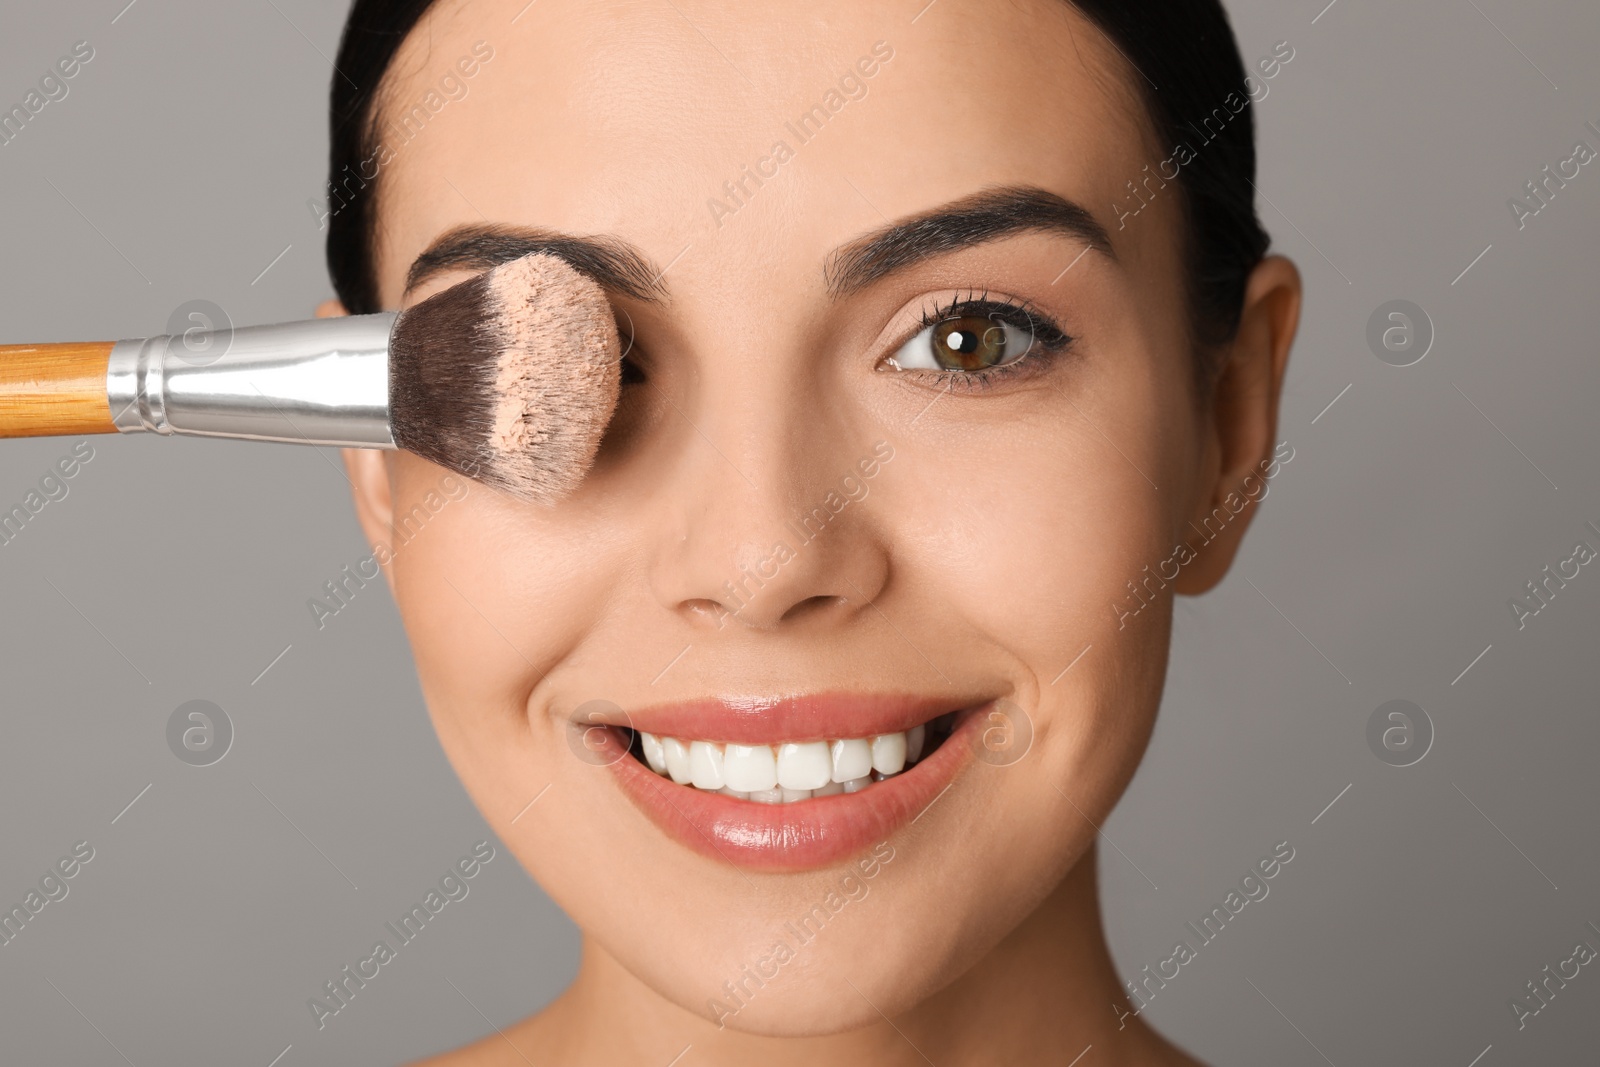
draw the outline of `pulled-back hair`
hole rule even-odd
[[[1185,145],[1187,158],[1171,181],[1180,192],[1185,218],[1184,254],[1191,323],[1201,370],[1209,373],[1207,351],[1236,333],[1248,276],[1270,244],[1254,208],[1255,147],[1251,97],[1237,44],[1219,0],[1164,0],[1140,3],[1121,0],[1070,0],[1101,31],[1132,68],[1128,74],[1144,104],[1157,143],[1165,150],[1150,166],[1164,181],[1170,171],[1160,166],[1176,146]],[[401,45],[434,0],[354,0],[346,22],[332,78],[327,262],[336,293],[350,313],[380,311],[375,264],[375,198],[365,171],[376,150],[377,101],[381,83]],[[1128,179],[1144,182],[1144,172]]]

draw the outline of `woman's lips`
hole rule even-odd
[[[768,871],[803,870],[830,865],[865,850],[920,816],[972,760],[973,740],[982,720],[969,709],[958,714],[951,733],[938,748],[913,765],[858,792],[825,796],[784,804],[764,804],[672,782],[630,756],[619,737],[610,734],[610,766],[626,796],[659,827],[686,847],[742,869]],[[684,718],[669,720],[655,708],[651,725],[672,721],[690,736],[720,736],[739,743],[768,743],[800,737],[859,736],[867,730],[904,729],[951,710],[948,703],[920,702],[921,711],[913,714],[902,700],[891,718],[882,714],[868,725],[858,719],[846,728],[836,719],[823,726],[826,702],[801,709],[815,725],[791,733],[797,718],[786,718],[780,734],[774,725],[758,730],[742,719],[743,734],[729,738],[726,727],[704,729],[707,723],[687,717],[707,714],[704,707],[690,704]],[[894,706],[877,698],[855,698],[887,709]]]

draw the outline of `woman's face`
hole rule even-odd
[[[617,417],[583,488],[554,509],[523,503],[478,486],[451,494],[448,472],[408,454],[353,456],[358,503],[370,536],[396,548],[388,571],[440,741],[477,805],[508,847],[598,946],[667,999],[741,1030],[787,1034],[839,1031],[904,1009],[949,983],[1030,914],[1085,854],[1144,751],[1162,690],[1173,587],[1196,592],[1220,575],[1249,511],[1168,585],[1152,577],[1213,503],[1271,451],[1273,401],[1197,401],[1187,327],[1178,187],[1145,180],[1160,159],[1128,70],[1101,33],[1060,0],[1007,4],[673,3],[483,1],[440,3],[411,35],[391,70],[381,114],[379,279],[386,307],[406,306],[491,264],[557,235],[604,238],[636,274],[611,286],[630,364]],[[571,719],[597,718],[680,739],[762,746],[891,735],[955,712],[953,735],[902,773],[854,792],[771,805],[680,785]],[[413,261],[448,236],[443,266],[406,290]],[[480,226],[504,231],[495,242],[459,240]]]

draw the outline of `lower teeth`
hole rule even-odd
[[[871,775],[841,783],[831,782],[816,790],[797,790],[780,788],[751,792],[742,792],[725,787],[715,791],[722,795],[758,803],[769,804],[792,803],[813,798],[857,792],[878,781],[882,781],[896,775],[883,775],[874,771]]]

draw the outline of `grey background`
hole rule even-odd
[[[1247,63],[1287,39],[1297,52],[1258,107],[1264,222],[1305,273],[1310,297],[1289,375],[1280,437],[1295,446],[1229,580],[1209,597],[1179,603],[1169,689],[1149,759],[1105,830],[1102,867],[1112,945],[1125,978],[1158,961],[1276,841],[1290,841],[1296,859],[1149,1007],[1171,1037],[1217,1064],[1564,1064],[1595,1061],[1600,973],[1585,971],[1519,1033],[1506,1001],[1600,923],[1595,665],[1600,625],[1600,568],[1589,567],[1519,633],[1506,603],[1600,519],[1600,376],[1595,325],[1600,165],[1590,165],[1519,233],[1505,201],[1582,139],[1600,150],[1600,8],[1589,2],[1249,0],[1230,4]],[[527,1014],[556,994],[576,968],[577,934],[504,851],[350,1008],[317,1033],[304,1001],[486,832],[432,738],[393,605],[376,585],[317,633],[304,602],[365,550],[333,452],[151,438],[101,439],[64,500],[51,503],[0,556],[0,902],[12,904],[80,838],[96,857],[0,956],[0,1058],[9,1063],[387,1064],[453,1046]],[[323,181],[326,86],[344,5],[295,0],[229,5],[150,0],[38,5],[9,1],[0,17],[0,103],[12,105],[73,42],[87,38],[97,55],[15,143],[0,149],[0,299],[7,342],[157,333],[184,300],[213,299],[241,323],[303,317],[329,293],[310,199]],[[1406,369],[1382,364],[1365,346],[1368,315],[1392,298],[1420,303],[1438,334],[1426,359]],[[1372,710],[1397,697],[1422,705],[1437,733],[1426,759],[1403,769],[1379,761],[1364,739]],[[166,748],[167,717],[191,699],[216,701],[233,720],[233,750],[211,767],[186,766]],[[0,505],[16,504],[72,442],[40,439],[0,447]]]

